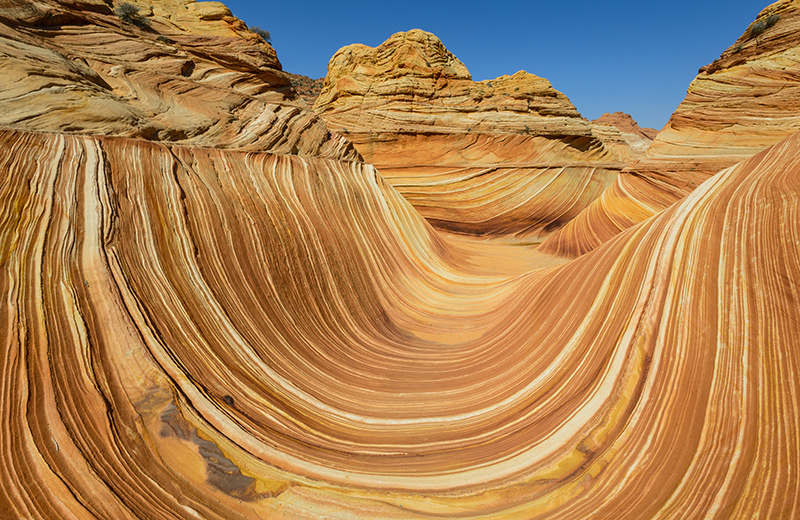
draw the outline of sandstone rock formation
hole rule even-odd
[[[613,113],[605,113],[599,118],[592,121],[593,123],[611,126],[615,127],[621,132],[625,134],[631,134],[640,138],[652,141],[658,133],[658,130],[651,128],[641,128],[631,115],[623,112],[618,111]]]
[[[593,133],[599,137],[607,147],[614,147],[617,154],[631,162],[643,156],[657,134],[657,130],[650,128],[641,128],[631,116],[623,112],[614,112],[613,114],[605,113],[599,118],[592,121]]]
[[[603,142],[605,147],[613,152],[628,164],[632,163],[643,156],[652,142],[652,138],[648,138],[646,134],[635,122],[630,115],[618,112],[613,116],[607,115],[591,122],[593,135]]]
[[[149,143],[142,141],[5,131],[0,136],[3,148],[2,249],[5,275],[2,279],[3,455],[0,506],[18,518],[317,518],[329,515],[392,518],[528,518],[655,517],[691,514],[723,518],[792,518],[798,514],[798,367],[796,286],[800,277],[800,135],[710,179],[683,202],[570,264],[509,278],[465,275],[458,265],[469,260],[449,248],[370,166],[358,163]]]
[[[0,125],[21,130],[108,135],[209,146],[253,149],[353,159],[359,157],[348,141],[331,134],[323,122],[301,108],[272,47],[247,30],[245,24],[227,15],[220,18],[208,13],[221,12],[222,4],[161,0],[142,12],[142,26],[124,22],[103,1],[57,2],[53,0],[9,0],[0,7],[0,72],[4,87],[0,92]]]
[[[179,140],[150,139],[126,126],[103,127],[77,104],[73,116],[28,118],[0,127],[0,463],[0,519],[164,519],[475,518],[488,519],[795,518],[800,516],[800,377],[800,217],[800,133],[708,179],[678,203],[573,261],[533,270],[537,250],[515,247],[532,259],[500,267],[480,241],[454,241],[430,225],[372,166],[358,159],[336,135],[316,142],[318,119],[293,106],[307,127],[283,126],[280,135],[298,138],[293,154],[272,138],[279,118],[239,146],[234,130]],[[52,88],[56,96],[74,79],[104,77],[83,42],[114,42],[142,34],[123,27],[101,6],[60,3],[52,44],[86,65]],[[157,106],[197,108],[194,97],[212,89],[221,99],[238,98],[236,78],[243,79],[253,105],[290,96],[269,78],[212,60],[214,48],[197,46],[216,64],[191,85],[175,78],[132,105],[145,114],[146,98]],[[3,11],[3,44],[14,59],[2,62],[6,76],[40,86],[22,73],[50,43],[33,27]],[[16,96],[2,95],[0,114],[22,109]],[[85,83],[74,84],[89,102],[96,93]],[[149,59],[134,46],[125,63]],[[141,67],[133,78],[160,76]],[[208,100],[207,113],[223,112]]]
[[[468,70],[434,35],[420,30],[396,34],[376,48],[356,44],[343,48],[330,59],[328,77],[314,108],[334,130],[349,138],[367,161],[377,166],[383,177],[437,227],[469,234],[498,235],[531,242],[574,217],[616,179],[617,173],[631,158],[627,150],[621,156],[618,150],[629,146],[614,128],[602,136],[615,145],[607,147],[564,95],[553,88],[548,80],[523,71],[489,81],[473,82]]]
[[[545,241],[541,246],[543,251],[573,256],[589,251],[629,226],[662,210],[690,192],[706,179],[721,169],[736,163],[800,130],[800,0],[781,0],[765,8],[742,36],[713,63],[703,68],[689,87],[687,95],[663,130],[659,133],[643,158],[626,170],[602,196],[573,221]]]
[[[287,73],[292,85],[297,92],[309,108],[313,107],[322,90],[324,83],[324,78],[313,79],[303,75]]]

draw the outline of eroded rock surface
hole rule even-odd
[[[122,21],[110,6],[102,2],[82,4],[44,0],[29,2],[10,1],[0,8],[0,81],[4,84],[0,92],[0,125],[21,130],[107,135],[217,147],[262,150],[353,159],[359,157],[348,141],[330,133],[324,123],[296,102],[297,97],[271,46],[246,29],[244,23],[228,15],[209,19],[210,9],[221,9],[221,4],[162,1],[139,10],[139,24]]]
[[[613,129],[607,128],[609,147],[597,136],[565,95],[555,90],[548,80],[523,71],[491,80],[475,82],[464,65],[433,34],[418,30],[395,34],[377,48],[354,44],[338,51],[330,61],[324,88],[314,108],[333,128],[351,140],[365,159],[378,167],[382,175],[436,227],[469,234],[500,236],[522,241],[535,241],[574,217],[616,179],[617,173],[631,158],[626,141]]]
[[[724,52],[718,60],[702,68],[689,87],[686,97],[652,143],[644,157],[623,172],[613,186],[573,221],[542,243],[542,251],[573,256],[584,253],[603,243],[631,225],[657,213],[688,194],[711,175],[768,147],[800,130],[800,3],[796,0],[781,0],[765,8],[737,41]]]
[[[206,133],[180,142],[96,133],[102,126],[77,104],[72,117],[37,117],[0,128],[0,496],[0,517],[33,519],[382,519],[793,518],[800,516],[800,377],[800,133],[710,177],[680,201],[575,260],[546,258],[534,249],[446,235],[433,227],[372,166],[309,133],[318,120],[294,106],[309,125],[303,132],[286,125],[279,133],[299,139],[295,152],[287,154],[268,124],[237,150],[236,133]],[[118,25],[102,4],[60,4],[52,42],[72,42],[71,64],[89,56],[70,76],[89,103],[105,69],[85,46],[96,32],[113,43],[138,34]],[[10,24],[3,10],[4,45],[15,53],[3,70],[29,85],[40,85],[22,72],[47,48],[39,25]],[[257,74],[197,59],[209,72],[217,96],[237,98],[235,78],[269,98],[290,95]],[[169,81],[131,106],[194,106],[206,86],[200,76],[196,89],[168,89]],[[15,96],[0,97],[0,115],[21,108]],[[218,24],[219,5],[201,21]],[[72,30],[79,19],[99,24]],[[246,98],[272,107],[259,94]],[[155,77],[144,69],[131,76]],[[83,37],[63,40],[73,30]]]

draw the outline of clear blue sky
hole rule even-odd
[[[270,31],[278,56],[287,71],[315,78],[326,76],[328,59],[341,47],[356,42],[376,47],[395,32],[418,28],[434,33],[467,67],[476,81],[524,70],[549,79],[554,87],[568,96],[584,117],[595,119],[603,113],[620,110],[632,114],[640,125],[661,129],[684,96],[699,67],[709,63],[738,38],[770,0],[749,0],[593,1],[463,1],[343,2],[308,0],[300,2],[258,2],[250,0],[223,0],[240,19]]]

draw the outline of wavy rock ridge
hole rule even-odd
[[[223,139],[213,146],[5,127],[0,132],[0,299],[0,393],[0,514],[13,518],[146,519],[491,518],[793,518],[800,515],[800,377],[800,307],[800,133],[708,179],[687,197],[573,261],[539,270],[521,261],[511,273],[475,243],[454,242],[435,229],[371,165],[316,149],[318,156],[233,148]]]
[[[800,81],[800,3],[796,0],[781,0],[765,8],[737,41],[713,63],[702,68],[689,87],[687,95],[648,150],[645,156],[625,170],[600,198],[560,231],[547,238],[541,247],[542,251],[570,256],[582,254],[598,246],[629,226],[657,213],[689,193],[710,176],[776,143],[800,130]]]
[[[402,519],[442,515],[499,518],[583,518],[632,511],[639,517],[698,515],[788,518],[798,514],[798,396],[797,305],[800,258],[799,136],[709,180],[683,202],[574,263],[510,278],[467,275],[458,266],[469,259],[447,247],[425,223],[368,165],[327,160],[147,144],[135,141],[4,132],[3,147],[16,153],[4,159],[3,208],[3,358],[5,362],[3,509],[28,518],[165,518],[196,513],[205,518],[311,518],[337,511]]]
[[[465,66],[434,35],[417,29],[394,35],[375,49],[364,45],[346,46],[331,58],[324,86],[314,108],[332,128],[349,138],[367,161],[377,166],[384,177],[436,227],[467,234],[501,236],[523,241],[536,241],[575,216],[615,180],[619,170],[634,158],[629,144],[618,130],[609,126],[595,128],[579,114],[571,102],[545,79],[523,71],[489,81],[474,82]]]

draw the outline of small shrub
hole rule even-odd
[[[258,34],[265,42],[270,44],[272,43],[271,38],[270,32],[258,26],[247,27],[252,32]]]
[[[163,35],[159,35],[157,38],[158,41],[164,43],[169,44],[173,43],[172,40],[167,37]]]
[[[145,19],[139,12],[139,7],[127,2],[119,4],[120,5],[114,10],[117,15],[123,22],[135,25],[142,28],[148,28],[148,23]]]
[[[773,14],[766,18],[765,22],[766,28],[769,28],[775,25],[780,19],[780,15],[778,14]]]
[[[780,15],[774,14],[769,16],[763,20],[756,21],[749,27],[748,32],[749,37],[753,38],[759,36],[765,32],[769,28],[775,25],[780,19]]]
[[[764,21],[757,21],[751,25],[749,29],[749,33],[750,37],[754,37],[758,36],[763,33],[766,29],[766,25]]]
[[[737,54],[741,52],[743,50],[743,46],[742,44],[738,44],[733,48],[732,52],[733,54]]]

